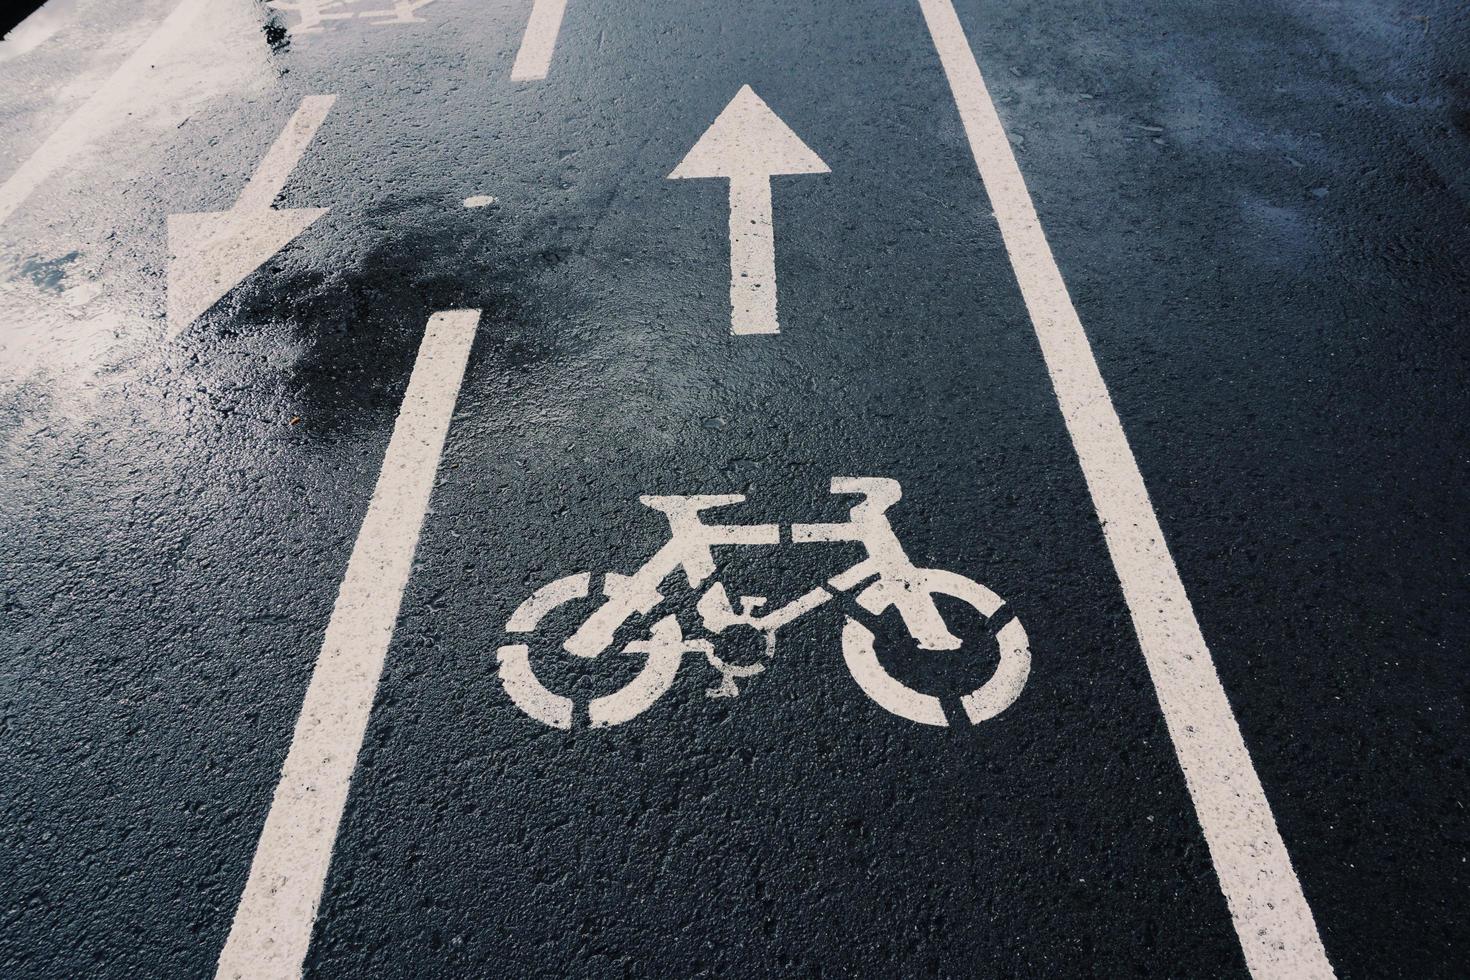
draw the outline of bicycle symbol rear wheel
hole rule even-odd
[[[671,614],[653,624],[648,642],[628,644],[624,650],[647,653],[645,664],[635,677],[615,692],[589,700],[586,715],[592,727],[609,727],[627,722],[652,706],[672,686],[686,648],[678,622]],[[527,715],[553,728],[571,730],[576,706],[571,698],[547,690],[531,668],[528,644],[506,644],[497,649],[500,679],[508,696]],[[566,576],[541,587],[523,602],[510,617],[505,630],[510,633],[533,633],[546,615],[568,602],[588,598],[591,575],[585,572]]]

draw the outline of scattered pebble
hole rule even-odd
[[[468,208],[476,208],[483,207],[497,203],[497,197],[486,195],[478,195],[465,198],[462,204]]]

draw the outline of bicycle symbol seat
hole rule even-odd
[[[774,657],[778,629],[843,594],[856,590],[855,603],[874,616],[894,607],[921,651],[956,651],[963,642],[949,630],[935,602],[936,594],[965,601],[989,622],[995,622],[1005,603],[988,588],[954,572],[914,567],[885,515],[903,491],[893,479],[836,477],[831,480],[831,493],[862,496],[844,523],[790,525],[791,544],[858,543],[866,548],[867,557],[785,605],[761,614],[768,601],[760,596],[743,596],[737,613],[722,582],[710,583],[696,604],[703,629],[715,638],[740,625],[764,634],[767,661]],[[726,525],[704,523],[703,512],[742,503],[744,495],[641,496],[639,502],[666,515],[670,539],[633,574],[607,573],[603,580],[603,600],[561,645],[568,655],[594,659],[612,647],[616,631],[632,618],[650,615],[666,597],[661,590],[680,569],[691,590],[700,590],[717,572],[714,549],[769,547],[781,545],[780,524]],[[739,681],[763,672],[766,663],[732,666],[717,656],[712,639],[687,639],[678,618],[671,613],[653,622],[645,638],[625,643],[621,652],[645,658],[637,675],[620,689],[587,702],[587,720],[594,727],[622,724],[644,712],[669,690],[687,654],[700,653],[720,677],[720,684],[706,693],[713,698],[738,696]],[[879,662],[871,629],[848,615],[841,636],[844,661],[858,686],[876,703],[897,716],[925,725],[944,726],[950,723],[939,697],[914,690],[893,677]],[[1019,619],[1012,618],[994,633],[1000,663],[989,679],[959,700],[964,714],[973,725],[996,716],[1016,701],[1031,671],[1028,639]],[[573,699],[546,689],[532,669],[527,643],[510,643],[498,649],[499,676],[510,699],[529,716],[557,729],[571,729],[575,712]],[[532,634],[550,611],[590,596],[592,573],[580,572],[546,583],[519,605],[505,625],[508,634]]]

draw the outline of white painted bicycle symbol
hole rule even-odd
[[[844,524],[790,524],[791,544],[854,542],[866,547],[867,557],[786,605],[760,616],[765,598],[744,595],[736,613],[722,582],[714,581],[697,601],[703,628],[716,637],[739,625],[764,633],[766,660],[775,656],[776,630],[844,593],[856,590],[855,604],[875,616],[895,607],[921,651],[956,651],[963,642],[948,629],[933,597],[940,595],[962,600],[993,624],[1005,603],[988,588],[950,571],[914,567],[884,513],[902,497],[899,483],[887,478],[838,478],[831,480],[831,493],[862,495]],[[666,597],[659,588],[681,568],[690,588],[698,591],[717,571],[713,549],[780,545],[780,524],[716,525],[703,523],[701,512],[744,502],[744,495],[640,496],[640,502],[666,515],[671,538],[632,575],[606,574],[603,587],[604,600],[561,646],[572,656],[594,659],[611,647],[617,629],[632,618],[649,615]],[[699,652],[719,674],[720,684],[706,693],[713,698],[739,695],[738,681],[764,671],[765,662],[734,666],[718,657],[709,639],[687,639],[675,614],[654,621],[645,638],[625,643],[622,653],[647,657],[637,675],[619,690],[587,701],[587,719],[592,727],[619,725],[643,713],[669,690],[686,654]],[[950,723],[939,697],[917,691],[896,679],[879,663],[872,631],[849,614],[842,629],[843,660],[860,688],[880,706],[905,719],[937,727]],[[1028,639],[1019,619],[1012,618],[994,633],[1000,662],[988,680],[959,700],[969,722],[977,724],[1001,713],[1017,699],[1031,670]],[[498,648],[499,676],[508,695],[527,715],[557,729],[571,729],[576,705],[571,698],[547,690],[532,670],[528,644],[512,643]],[[589,597],[592,573],[582,572],[556,579],[538,589],[515,610],[505,627],[509,634],[533,634],[547,615],[564,604]]]

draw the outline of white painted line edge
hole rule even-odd
[[[478,310],[439,311],[430,317],[366,516],[354,546],[232,927],[219,959],[217,978],[276,978],[300,976],[340,822],[432,490],[440,458],[480,314]]]
[[[510,76],[513,81],[532,81],[545,79],[549,72],[550,64],[561,26],[567,0],[535,0],[529,20]]]
[[[119,111],[123,102],[137,97],[139,87],[152,68],[175,44],[189,36],[195,20],[209,5],[209,0],[181,0],[143,44],[131,54],[95,92],[44,141],[0,186],[0,224],[4,223],[37,187],[106,129],[105,122]]]
[[[1101,523],[1150,674],[1248,966],[1254,978],[1329,978],[1334,976],[1312,916],[1151,503],[1135,459],[1040,223],[1000,120],[951,0],[919,0],[1039,341],[1058,401]]]

